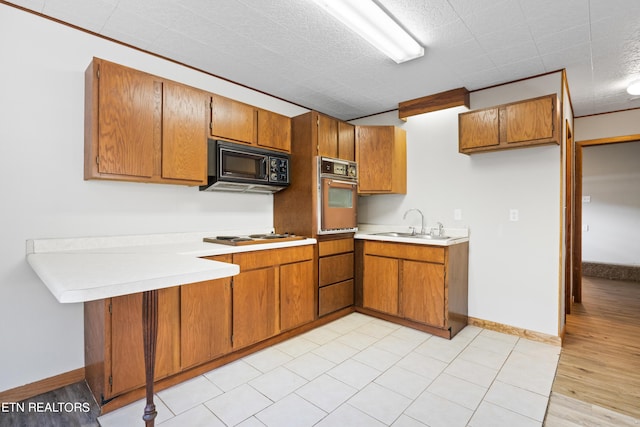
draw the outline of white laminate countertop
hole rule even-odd
[[[239,265],[199,258],[201,257],[313,244],[317,241],[312,239],[239,246],[201,242],[206,235],[189,234],[159,238],[155,236],[82,238],[74,239],[39,239],[27,241],[27,261],[57,300],[62,303],[76,303],[124,295],[232,276],[239,273]],[[117,246],[123,243],[129,244],[125,246]]]

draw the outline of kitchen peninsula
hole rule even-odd
[[[258,253],[264,250],[271,262],[276,255],[293,262],[295,247],[308,247],[307,253],[311,253],[315,239],[305,239],[240,246],[232,246],[203,242],[209,234],[190,233],[170,235],[28,240],[27,245],[27,261],[60,303],[85,302],[85,365],[87,380],[101,407],[113,396],[105,392],[106,383],[113,385],[111,352],[127,353],[129,359],[135,359],[137,349],[130,344],[144,342],[144,361],[147,404],[143,418],[149,427],[153,425],[156,413],[153,401],[153,385],[158,376],[154,366],[167,355],[161,354],[156,358],[156,345],[159,335],[161,342],[166,296],[160,293],[172,288],[178,302],[176,307],[179,312],[180,294],[175,293],[205,284],[210,284],[240,273],[240,265],[219,261],[214,257],[225,256],[232,261],[231,254]],[[139,303],[130,308],[138,314],[133,320],[115,318],[112,302],[119,299],[133,300]],[[137,331],[134,338],[128,341],[118,340],[115,335],[120,319],[124,330]],[[273,304],[285,289],[286,282],[282,279],[283,287],[276,286],[272,291]],[[139,363],[129,365],[134,368],[134,379],[139,377],[141,367]],[[137,327],[135,318],[140,319],[143,335]],[[280,331],[279,325],[270,332],[274,334]],[[130,388],[139,389],[141,385],[136,383]],[[296,296],[284,295],[291,300]],[[174,348],[171,353],[181,350]],[[232,312],[228,306],[226,313]],[[179,320],[180,313],[175,314]]]

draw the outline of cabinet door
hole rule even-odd
[[[319,114],[318,115],[317,129],[318,149],[318,155],[321,156],[336,158],[338,157],[338,120]]]
[[[142,317],[142,293],[111,298],[111,377],[112,386],[107,398],[135,388],[145,386],[145,372],[143,348]],[[179,371],[180,367],[180,350],[179,287],[158,290],[158,324],[155,371],[155,379],[163,378]]]
[[[215,137],[254,144],[256,137],[256,111],[255,107],[227,98],[213,94],[211,100],[211,135]]]
[[[398,280],[399,266],[399,260],[395,259],[368,255],[364,255],[363,282],[363,307],[394,315],[398,315],[399,310],[398,306],[399,284]]]
[[[406,135],[404,130],[389,126],[356,126],[356,142],[359,179],[358,193],[393,193],[406,194]]]
[[[506,134],[503,139],[508,143],[515,143],[527,141],[533,142],[537,140],[553,138],[554,134],[554,101],[553,97],[543,97],[517,103],[510,104],[504,107],[504,119],[501,115],[501,126]]]
[[[355,161],[355,126],[341,121],[338,124],[338,158],[346,160]]]
[[[277,299],[278,267],[271,267],[243,272],[234,277],[232,293],[233,319],[233,348],[237,349],[261,341],[278,333],[279,317]]]
[[[161,82],[155,80],[153,76],[125,67],[105,61],[100,61],[99,69],[98,124],[98,158],[93,160],[97,161],[99,174],[113,174],[137,177],[151,177],[154,173],[154,143],[160,140],[159,128],[161,117]]]
[[[401,315],[406,318],[438,327],[445,327],[445,296],[444,273],[444,265],[415,261],[403,260],[401,270]]]
[[[497,146],[499,143],[499,121],[498,108],[492,108],[463,113],[459,115],[459,151],[463,152],[468,149],[483,147]]]
[[[165,82],[163,88],[163,115],[162,158],[162,177],[168,179],[192,180],[196,184],[205,184],[207,180],[206,167],[206,104],[207,94],[197,89],[171,82]]]
[[[313,261],[310,260],[306,261],[284,265],[280,267],[280,330],[286,330],[313,321],[315,316],[315,287],[313,277]]]
[[[291,118],[266,110],[258,110],[257,129],[257,144],[264,147],[274,149],[290,152],[291,148]]]
[[[220,355],[230,352],[231,348],[231,278],[225,278],[180,286],[181,328],[181,365],[183,369],[209,361]]]

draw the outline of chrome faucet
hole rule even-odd
[[[436,229],[436,228],[431,229],[431,230],[430,234],[433,236],[442,237],[444,234],[444,227],[442,223],[441,222],[437,222],[437,233],[436,235],[434,232]]]
[[[423,212],[418,209],[414,208],[406,211],[403,216],[403,219],[407,219],[406,218],[409,212],[414,211],[418,212],[420,214],[421,218],[421,229],[420,234],[426,234],[425,218]],[[413,228],[413,230],[412,234],[415,234],[415,228]]]

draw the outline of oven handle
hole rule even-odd
[[[333,183],[349,185],[353,186],[357,186],[357,182],[349,181],[344,181],[329,179],[328,181],[328,185],[330,185]]]

